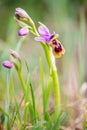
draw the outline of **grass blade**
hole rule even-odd
[[[32,120],[34,120],[33,124],[34,123],[38,122],[36,120],[36,110],[35,97],[34,92],[31,81],[30,77],[29,66],[26,61],[27,72],[28,70],[28,74],[29,80],[28,78],[28,83],[31,93],[32,101],[31,99],[31,104],[29,105],[30,111],[31,117],[32,115]],[[31,115],[31,113],[32,113],[32,114]]]
[[[52,77],[50,75],[49,80],[47,86],[45,90],[45,108],[47,109],[49,99],[52,86],[53,82]]]
[[[55,122],[53,127],[52,130],[59,130],[60,129],[60,125],[64,122],[66,115],[66,113],[64,112],[62,113],[60,113],[60,114]]]

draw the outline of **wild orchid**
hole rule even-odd
[[[26,11],[20,8],[16,8],[15,13],[16,20],[20,26],[21,28],[18,32],[18,36],[23,36],[23,38],[26,38],[30,32],[31,33],[34,35],[34,39],[36,42],[40,42],[40,43],[42,46],[46,57],[49,69],[49,76],[47,84],[45,86],[44,77],[44,72],[41,56],[40,59],[40,74],[42,89],[43,108],[44,120],[44,121],[48,121],[49,112],[48,111],[48,109],[49,99],[52,85],[54,88],[54,99],[55,105],[54,110],[55,108],[55,112],[54,116],[56,121],[59,117],[61,110],[60,90],[59,80],[58,76],[57,69],[55,61],[55,58],[60,58],[65,52],[65,50],[63,46],[59,40],[58,41],[58,36],[60,36],[53,31],[53,33],[51,33],[47,27],[43,24],[39,22],[40,25],[37,30],[34,22],[33,21]],[[21,85],[22,89],[24,93],[25,99],[24,117],[24,122],[25,126],[28,118],[28,116],[27,111],[28,113],[30,108],[30,114],[33,121],[34,119],[34,124],[37,123],[37,117],[36,119],[37,113],[35,103],[35,99],[33,90],[31,82],[29,68],[26,61],[25,61],[28,73],[27,83],[24,78],[24,76],[22,70],[22,61],[18,52],[11,49],[10,50],[11,60],[7,61],[5,61],[1,64],[5,67],[10,69],[14,67],[16,69]],[[6,108],[6,112],[9,113],[9,96],[10,82],[10,78],[9,78],[9,82],[7,86],[8,91],[7,92],[7,97],[8,108]],[[8,118],[6,121],[6,124],[8,124]],[[47,112],[48,114],[48,116],[47,117]],[[11,73],[10,75],[11,78]],[[32,101],[31,99],[32,96]],[[32,107],[32,112],[31,110]],[[20,46],[19,44],[18,46]],[[33,115],[32,113],[33,111]],[[19,43],[20,45],[20,42]],[[27,104],[29,105],[26,105]],[[48,126],[47,127],[48,129]]]
[[[26,11],[20,8],[16,8],[15,15],[17,20],[23,22],[25,25],[25,21],[27,21],[27,26],[31,27],[30,28],[30,30],[29,31],[35,35],[35,40],[41,43],[42,46],[44,50],[48,64],[51,71],[50,72],[50,77],[52,77],[54,86],[54,97],[56,110],[55,111],[56,119],[60,113],[60,92],[59,81],[58,77],[57,70],[55,62],[55,58],[58,58],[62,56],[65,52],[65,50],[60,41],[57,40],[58,36],[59,35],[54,32],[52,33],[51,34],[48,28],[44,25],[41,22],[40,25],[38,28],[38,30],[37,30],[35,25],[33,21],[29,15],[28,15]],[[27,29],[25,29],[24,32],[24,34],[27,34]],[[23,29],[22,30],[23,32]]]
[[[54,32],[52,34],[50,33],[48,28],[44,25],[43,24],[39,26],[38,31],[40,36],[36,37],[35,40],[37,41],[46,43],[52,47],[52,51],[55,57],[58,58],[62,56],[65,52],[65,51],[61,43],[59,43],[61,42],[57,40],[58,36],[59,35]]]

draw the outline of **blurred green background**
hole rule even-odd
[[[14,21],[14,16],[15,8],[18,7],[25,9],[35,22],[37,27],[39,26],[38,21],[42,22],[43,23],[49,28],[51,32],[54,31],[59,34],[59,39],[63,45],[66,51],[64,56],[59,59],[56,59],[56,62],[58,69],[60,81],[61,91],[61,98],[63,102],[66,98],[69,101],[78,99],[77,98],[81,87],[84,82],[87,82],[87,30],[87,0],[0,0],[0,64],[1,64],[3,60],[5,60],[9,57],[8,50],[11,48],[15,48],[17,43],[20,38],[19,36],[18,38],[17,32],[19,28],[15,20]],[[30,33],[30,35],[26,39],[21,49],[19,53],[22,57],[27,59],[29,61],[29,65],[31,70],[31,74],[33,81],[34,85],[39,87],[40,89],[40,86],[38,78],[39,64],[39,60],[40,56],[43,56],[44,71],[48,72],[47,64],[42,48],[38,43],[31,39],[33,38]],[[6,72],[1,65],[0,66],[0,99],[1,101],[4,94],[4,90],[3,89],[5,85],[5,80]],[[26,71],[25,74],[25,79],[26,77]],[[17,86],[19,85],[15,86],[18,90]],[[46,77],[47,77],[47,73],[46,72]],[[17,77],[15,77],[16,79],[17,81]]]

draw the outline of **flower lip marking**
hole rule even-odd
[[[62,46],[59,42],[55,47],[55,52],[60,52],[64,49],[62,49]]]
[[[59,42],[61,41],[59,41],[56,39],[52,41],[51,44],[52,49],[53,53],[56,58],[58,57],[58,58],[62,56],[65,52],[65,50],[61,43]]]

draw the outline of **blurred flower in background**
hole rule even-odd
[[[13,68],[14,65],[12,61],[5,61],[3,62],[2,63],[3,67],[10,69]]]

